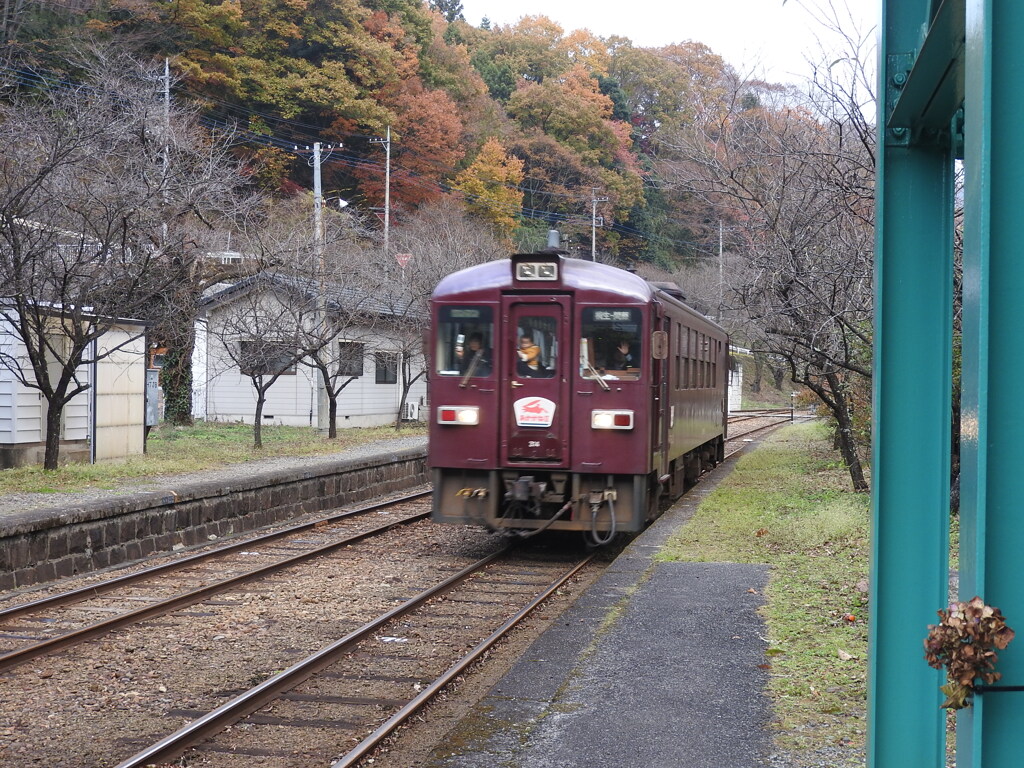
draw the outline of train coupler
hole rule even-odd
[[[590,491],[588,503],[593,507],[598,506],[606,501],[617,501],[617,491],[613,488],[607,488],[599,491]]]
[[[548,485],[544,482],[534,482],[534,477],[530,476],[524,476],[516,479],[510,486],[506,494],[506,498],[512,501],[524,502],[532,500],[540,500],[546,492]]]

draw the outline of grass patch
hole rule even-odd
[[[405,426],[398,432],[392,426],[339,430],[337,439],[329,440],[308,427],[264,426],[262,430],[263,449],[258,451],[253,448],[253,429],[250,424],[200,423],[193,427],[175,427],[164,424],[150,431],[145,455],[129,457],[126,461],[95,464],[68,464],[48,473],[38,466],[0,470],[0,493],[30,492],[57,493],[93,488],[115,489],[129,485],[135,480],[197,471],[278,456],[312,456],[332,454],[368,442],[425,434],[425,425]]]
[[[680,561],[766,563],[772,566],[763,613],[768,627],[771,698],[774,706],[777,746],[810,759],[819,750],[838,744],[851,754],[863,755],[865,730],[867,635],[867,581],[869,550],[869,497],[849,491],[849,476],[835,464],[826,429],[815,423],[784,428],[739,462],[733,473],[704,500],[691,522],[679,530],[659,555],[659,559]]]

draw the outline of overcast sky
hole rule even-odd
[[[477,27],[485,16],[494,24],[510,24],[527,15],[546,15],[568,30],[585,28],[602,37],[621,35],[644,47],[654,47],[687,40],[695,40],[706,44],[745,76],[763,77],[774,82],[797,82],[809,73],[808,59],[821,60],[822,40],[826,50],[837,50],[837,40],[816,21],[810,9],[827,8],[831,0],[462,0],[465,21]],[[863,36],[877,32],[878,0],[835,0],[844,29],[852,22]]]

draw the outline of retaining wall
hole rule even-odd
[[[429,483],[425,449],[419,448],[372,458],[317,463],[315,458],[300,469],[268,471],[223,482],[196,483],[158,491],[141,492],[68,507],[38,509],[5,516],[0,527],[0,591],[47,581],[135,560],[154,553],[170,551],[177,545],[188,546],[311,513],[320,512],[349,503]]]

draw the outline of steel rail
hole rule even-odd
[[[262,707],[298,685],[320,670],[334,662],[337,657],[353,645],[369,636],[391,620],[398,618],[459,583],[507,553],[511,547],[506,547],[470,565],[436,585],[412,598],[285,670],[190,723],[158,742],[118,764],[115,768],[139,768],[156,763],[171,762],[199,742],[213,735]]]
[[[787,408],[785,409],[779,409],[756,411],[743,412],[735,411],[731,412],[728,419],[729,423],[735,423],[758,418],[781,417],[790,417],[793,409]]]
[[[780,428],[785,422],[772,423],[735,435],[728,436],[725,441],[726,443],[735,441],[745,436],[772,429]],[[742,446],[723,456],[723,461],[734,456],[742,451]],[[807,419],[801,419],[803,422]]]
[[[320,556],[357,541],[427,517],[431,512],[422,512],[404,519],[383,524],[372,529],[346,537],[340,540],[235,576],[114,617],[53,638],[0,655],[0,673],[30,660],[72,646],[122,627],[187,606],[192,605],[241,583],[253,580]]]
[[[434,681],[423,689],[419,694],[340,759],[333,763],[330,768],[348,768],[364,757],[382,741],[420,709],[428,701],[484,654],[512,629],[520,623],[553,593],[595,558],[597,553],[592,553],[568,571],[560,576],[526,606],[481,642]]]
[[[164,572],[171,572],[196,563],[238,550],[243,549],[327,524],[334,523],[349,517],[364,514],[388,506],[418,499],[428,495],[432,491],[421,491],[401,497],[298,524],[242,541],[177,559],[173,561],[127,574],[96,584],[83,587],[0,610],[0,621],[36,611],[42,608],[53,607],[81,601]]]
[[[734,441],[753,434],[771,429],[777,428],[788,422],[775,422],[760,426],[735,435],[730,434],[726,438],[726,442]]]

